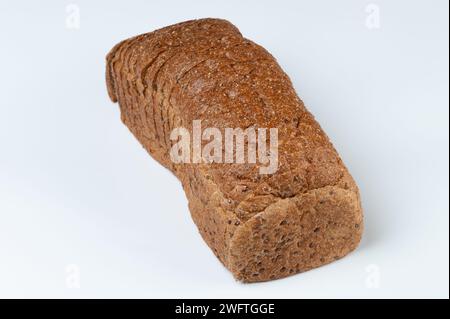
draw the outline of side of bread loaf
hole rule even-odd
[[[114,102],[119,101],[122,120],[151,156],[173,172],[180,180],[186,193],[192,217],[205,241],[224,265],[240,280],[246,282],[262,281],[279,278],[320,266],[342,257],[357,247],[362,231],[362,211],[357,187],[328,138],[298,97],[289,79],[272,56],[263,48],[247,39],[228,21],[216,19],[200,19],[181,23],[119,42],[108,54],[106,76],[109,95]],[[175,163],[171,161],[169,153],[174,143],[170,138],[171,131],[179,126],[191,129],[193,120],[201,120],[204,127],[214,127],[220,129],[257,127],[278,129],[278,169],[275,173],[262,175],[259,171],[261,164]]]

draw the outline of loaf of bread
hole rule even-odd
[[[152,157],[174,173],[181,182],[188,200],[191,215],[204,240],[218,258],[238,280],[245,282],[263,281],[285,277],[329,263],[346,255],[357,247],[362,234],[363,220],[358,188],[326,135],[298,97],[290,80],[272,56],[262,47],[243,37],[237,28],[227,21],[218,19],[199,19],[180,23],[122,41],[115,46],[107,56],[106,78],[109,95],[113,102],[119,102],[121,119]],[[193,133],[193,121],[200,121],[203,128],[212,127],[221,130],[228,128],[277,128],[277,168],[275,172],[261,173],[263,163],[180,162],[173,162],[170,152],[176,141],[170,137],[174,129],[182,127]],[[170,225],[160,225],[170,232]]]

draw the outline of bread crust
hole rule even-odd
[[[119,102],[122,120],[151,156],[175,174],[183,185],[192,217],[205,241],[219,259],[237,279],[246,282],[263,281],[280,278],[314,268],[342,257],[357,247],[363,231],[363,218],[358,188],[326,135],[298,97],[290,80],[272,56],[262,47],[243,37],[237,28],[227,21],[219,19],[202,19],[187,21],[122,41],[113,48],[107,56],[106,80],[109,96],[113,102]],[[174,142],[170,140],[170,132],[177,127],[191,128],[192,121],[200,119],[203,127],[238,128],[258,127],[278,129],[278,172],[267,175],[258,174],[259,164],[175,164],[170,160],[169,152]]]

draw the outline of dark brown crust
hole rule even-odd
[[[236,278],[245,282],[262,281],[279,278],[320,266],[342,257],[357,247],[362,233],[362,211],[357,187],[328,138],[297,96],[289,79],[272,56],[263,48],[244,38],[230,22],[217,19],[202,19],[184,22],[126,40],[115,46],[107,56],[106,78],[109,96],[113,102],[119,101],[122,120],[150,154],[179,178],[186,192],[192,217],[202,236],[217,256]],[[233,128],[261,127],[266,128],[278,128],[279,144],[279,169],[274,175],[259,175],[259,164],[173,164],[168,155],[173,142],[169,138],[172,129],[181,126],[191,129],[192,121],[202,119],[202,127]]]

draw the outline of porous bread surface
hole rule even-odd
[[[224,265],[240,280],[246,282],[262,281],[279,278],[320,266],[342,257],[355,249],[361,238],[363,222],[358,188],[326,135],[298,97],[290,80],[272,56],[262,47],[243,37],[236,27],[227,21],[218,19],[201,19],[184,22],[131,38],[117,44],[108,54],[106,76],[109,95],[114,102],[119,102],[122,120],[151,156],[173,172],[181,181],[187,197],[192,217],[205,241]],[[170,132],[177,127],[184,127],[192,132],[192,120],[201,120],[202,128],[274,128],[278,128],[278,169],[275,174],[259,175],[260,164],[173,164],[168,153],[175,142],[170,140]]]

